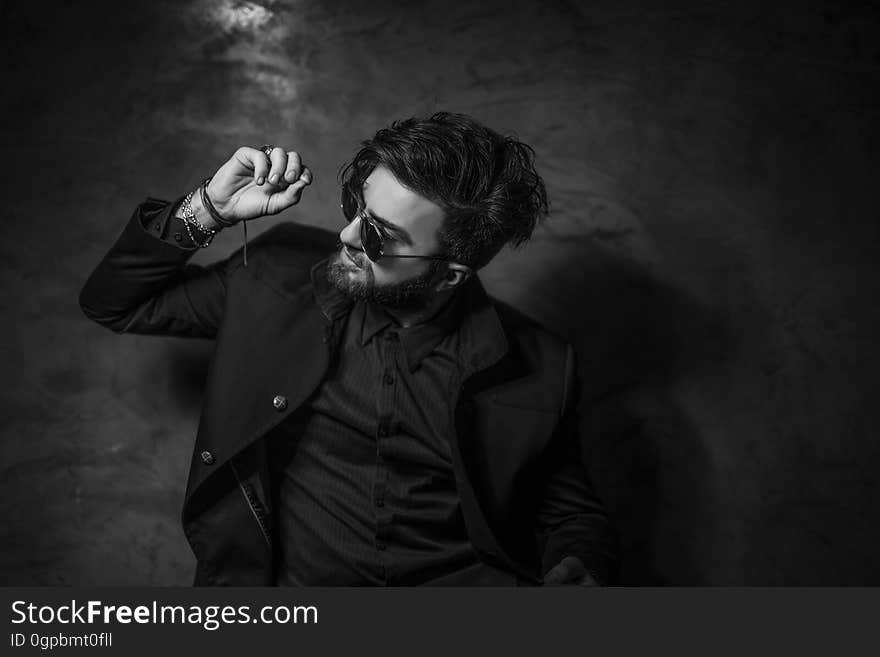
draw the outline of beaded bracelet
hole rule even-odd
[[[183,222],[188,235],[192,243],[198,247],[203,248],[208,247],[217,231],[203,226],[195,217],[191,202],[194,192],[191,191],[185,196],[182,204],[183,214]],[[198,231],[207,236],[204,242],[200,243],[195,239],[192,230],[193,226]]]

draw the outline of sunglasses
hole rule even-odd
[[[350,223],[356,219],[360,219],[360,238],[363,251],[372,262],[377,262],[382,258],[416,258],[452,262],[449,258],[438,256],[403,254],[385,254],[384,249],[386,240],[392,239],[387,235],[386,230],[367,213],[359,195],[355,194],[348,185],[343,185],[340,206],[346,219]]]

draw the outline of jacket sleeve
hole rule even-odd
[[[237,252],[227,259],[205,267],[187,263],[196,250],[187,239],[178,245],[168,238],[168,228],[173,219],[172,213],[177,204],[148,197],[136,209],[119,237],[88,278],[80,293],[79,302],[84,314],[90,319],[118,333],[129,333],[208,338],[213,338],[221,321],[225,299],[227,274],[240,260]]]
[[[574,352],[571,346],[567,344],[563,408],[558,425],[545,458],[546,483],[538,508],[538,536],[543,549],[541,574],[545,574],[566,556],[577,556],[600,585],[614,584],[617,580],[619,554],[618,537],[591,483],[581,455],[578,405],[580,396],[580,389]]]

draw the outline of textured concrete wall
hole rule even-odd
[[[880,584],[878,390],[878,132],[878,12],[823,5],[744,9],[741,3],[684,2],[663,10],[646,2],[390,2],[192,0],[180,3],[0,3],[4,81],[1,129],[4,237],[0,243],[4,322],[0,350],[7,383],[2,390],[0,582],[23,584],[189,584],[193,560],[177,522],[210,343],[115,335],[85,320],[77,306],[77,291],[138,203],[147,195],[173,198],[215,170],[239,144],[279,143],[300,150],[317,178],[302,204],[262,225],[293,219],[338,229],[336,170],[361,140],[392,119],[444,109],[467,112],[534,145],[549,190],[554,215],[524,251],[504,253],[482,273],[488,287],[574,341],[581,357],[585,387],[585,446],[596,483],[623,534],[625,584]],[[236,230],[196,257],[204,263],[227,254],[241,239]]]

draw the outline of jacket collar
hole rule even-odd
[[[497,362],[508,352],[509,343],[497,312],[476,273],[464,283],[452,301],[457,304],[454,315],[458,318],[459,346],[458,359],[465,376],[486,368]],[[346,315],[352,309],[354,302],[330,283],[326,275],[329,258],[324,258],[311,268],[311,279],[316,302],[327,320],[332,322]]]

